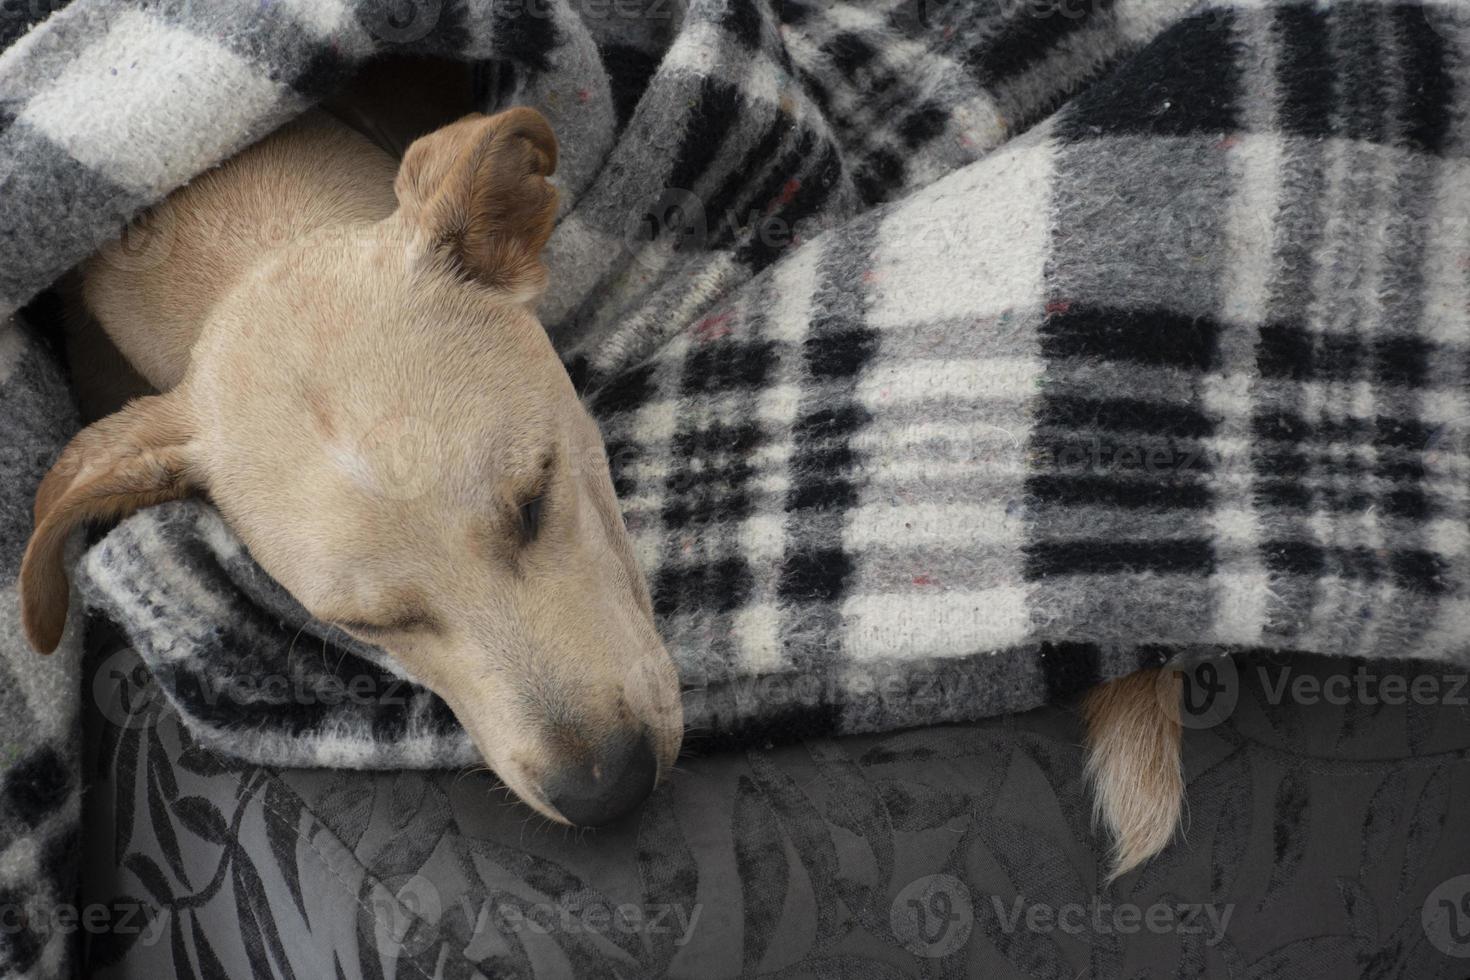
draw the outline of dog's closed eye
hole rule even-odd
[[[541,457],[538,480],[523,495],[517,509],[517,529],[522,547],[535,540],[540,531],[556,466],[556,456],[549,452]]]
[[[523,543],[529,543],[535,539],[540,529],[546,496],[542,493],[523,503],[519,509],[519,529]]]
[[[436,629],[434,620],[426,613],[418,611],[406,611],[382,621],[371,621],[349,617],[322,617],[326,621],[348,631],[367,637],[378,638],[401,633]]]

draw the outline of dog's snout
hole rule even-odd
[[[570,823],[577,826],[599,826],[615,820],[636,808],[652,792],[658,773],[657,757],[651,740],[645,731],[637,731],[618,737],[576,763],[560,768],[545,781],[543,789],[550,804]]]

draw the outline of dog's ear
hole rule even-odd
[[[72,530],[89,521],[119,518],[150,505],[183,496],[198,485],[190,460],[189,442],[194,430],[192,418],[180,393],[137,398],[120,411],[85,428],[72,439],[41,483],[34,504],[35,527],[23,557],[20,575],[20,599],[23,629],[30,644],[41,653],[51,653],[61,640],[69,598],[64,561],[65,546]]]
[[[493,289],[509,293],[518,302],[533,303],[545,288],[546,274],[539,255],[554,227],[558,193],[546,178],[555,171],[558,149],[551,127],[540,113],[522,106],[489,117],[475,113],[415,141],[406,152],[394,186],[402,211],[416,224],[428,247],[447,255],[463,273]]]

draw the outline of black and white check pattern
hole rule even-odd
[[[53,655],[44,659],[30,650],[21,632],[16,583],[21,552],[14,542],[24,542],[30,531],[30,495],[19,488],[35,486],[76,425],[63,379],[48,349],[29,327],[16,318],[0,321],[0,419],[5,419],[6,451],[0,458],[0,569],[0,916],[0,976],[52,977],[68,975],[71,936],[45,928],[57,906],[73,900],[80,850],[79,827],[82,805],[82,781],[80,777],[80,616],[73,615],[68,637]]]
[[[1204,5],[1158,0],[1041,4],[743,2],[645,3],[629,18],[605,4],[418,3],[411,18],[384,4],[76,3],[23,32],[0,57],[0,296],[11,309],[28,300],[137,211],[328,93],[367,57],[398,45],[477,60],[487,108],[532,103],[552,118],[564,145],[563,213],[548,252],[554,282],[542,316],[604,426],[619,492],[703,744],[897,727],[1029,708],[1184,651],[1256,649],[1470,660],[1470,163],[1470,14],[1458,4],[1264,2]],[[157,507],[122,524],[84,557],[78,582],[93,608],[120,623],[203,740],[264,762],[369,767],[463,765],[474,751],[438,699],[398,680],[371,650],[328,646],[202,502]],[[6,513],[25,515],[35,479],[6,482]],[[5,554],[18,555],[28,529],[22,516],[7,524]],[[369,677],[369,697],[341,698],[340,677]],[[220,682],[287,677],[286,688]]]
[[[1267,4],[1209,7],[1180,20],[1041,124],[975,163],[813,241],[592,398],[613,443],[630,523],[654,578],[657,607],[693,690],[691,715],[718,739],[893,727],[1042,704],[1185,651],[1267,648],[1369,656],[1470,657],[1466,462],[1469,185],[1461,147],[1466,15],[1452,8],[1372,4],[1326,7]]]
[[[1455,135],[1460,23],[1455,10],[1384,5],[1215,7],[1171,20],[1157,8],[1098,7],[1096,26],[1068,11],[1006,23],[957,24],[957,11],[787,6],[695,6],[629,108],[614,113],[612,150],[575,192],[550,250],[556,289],[546,318],[605,426],[620,493],[666,636],[685,673],[692,724],[716,741],[889,727],[1030,707],[1187,649],[1277,648],[1365,654],[1463,655],[1465,537],[1460,320],[1464,282],[1455,235],[1464,228]],[[196,724],[239,750],[281,762],[383,765],[468,761],[474,752],[432,698],[331,708],[277,703],[280,723],[261,728],[262,699],[190,698],[204,672],[251,675],[300,623],[206,509],[186,503],[129,522],[88,556],[85,581],[95,601],[125,623]],[[1063,109],[1010,141],[1003,116],[1051,63],[1055,87],[1029,104]],[[514,90],[553,93],[554,53],[515,75]],[[841,225],[794,248],[769,234],[784,214],[788,229]],[[971,86],[936,116],[933,93],[963,74]],[[670,104],[684,107],[680,140],[663,139]],[[271,610],[263,616],[207,614],[223,603]],[[1111,36],[1117,64],[1086,56]],[[1026,57],[1002,36],[1042,44]],[[1129,56],[1141,24],[1157,35]]]
[[[1143,45],[1184,10],[1177,0],[1049,10],[919,2],[855,5],[733,3],[541,4],[330,5],[270,2],[255,16],[229,4],[102,5],[78,1],[23,36],[0,63],[8,114],[0,148],[14,207],[6,232],[18,256],[0,293],[20,303],[114,232],[121,220],[328,92],[370,55],[404,47],[478,60],[486,108],[532,103],[550,116],[566,150],[558,176],[566,205],[547,257],[557,283],[542,313],[576,377],[604,414],[621,487],[672,643],[686,666],[694,699],[711,698],[706,727],[717,737],[763,737],[762,704],[789,702],[771,715],[818,730],[840,725],[831,688],[847,686],[841,605],[852,558],[842,511],[858,505],[863,473],[822,475],[858,463],[872,437],[864,365],[879,355],[880,332],[848,325],[865,314],[867,251],[879,248],[878,226],[810,251],[817,264],[745,284],[802,244],[981,158]],[[93,549],[77,578],[85,596],[125,627],[187,717],[214,744],[273,761],[370,767],[470,762],[474,749],[434,697],[402,686],[369,649],[302,658],[314,626],[258,570],[206,506],[185,503],[139,516]],[[720,686],[782,677],[791,647],[822,695]],[[339,676],[370,677],[373,697],[333,700]],[[790,274],[834,301],[790,306]],[[892,532],[875,513],[862,509],[864,541]],[[787,542],[787,511],[802,518]],[[792,343],[809,353],[789,363]],[[789,425],[793,440],[770,438]]]

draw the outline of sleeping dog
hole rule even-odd
[[[81,299],[131,366],[157,390],[85,429],[68,445],[36,494],[34,532],[22,561],[22,617],[31,644],[47,652],[60,641],[67,599],[62,548],[73,527],[195,492],[206,493],[258,561],[316,617],[380,647],[449,704],[497,775],[520,797],[551,820],[595,826],[641,803],[676,757],[683,733],[678,679],[655,628],[650,601],[618,509],[600,437],[533,311],[547,280],[539,256],[555,220],[557,144],[545,119],[527,108],[468,117],[413,142],[400,163],[332,116],[312,112],[172,195],[149,220],[168,227],[169,254],[151,267],[109,245],[80,270]]]
[[[86,428],[70,443],[39,488],[21,579],[23,624],[34,647],[50,652],[60,640],[67,602],[63,547],[76,526],[196,492],[207,494],[259,563],[317,618],[378,646],[449,704],[497,775],[530,806],[553,820],[579,825],[601,824],[635,808],[675,760],[683,734],[678,677],[655,629],[650,600],[619,512],[600,436],[534,313],[548,279],[539,256],[556,218],[556,140],[538,112],[519,107],[490,117],[473,113],[414,140],[398,159],[337,116],[315,110],[171,195],[148,219],[167,231],[167,255],[143,262],[111,244],[79,269],[80,304],[153,391]],[[1179,726],[1166,709],[1173,676],[1138,675],[1094,690],[1085,703],[1098,810],[1117,840],[1115,871],[1127,870],[1167,844],[1180,809]]]

